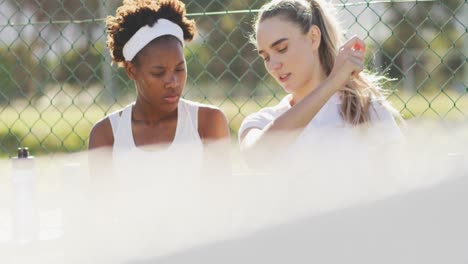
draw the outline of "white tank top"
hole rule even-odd
[[[182,99],[179,102],[177,110],[178,112],[176,130],[173,142],[154,151],[148,151],[138,148],[135,143],[131,124],[133,103],[124,108],[120,116],[118,111],[108,116],[112,126],[114,141],[112,153],[114,167],[114,171],[118,175],[131,175],[135,174],[135,169],[145,173],[159,171],[170,172],[170,174],[185,175],[196,173],[200,171],[203,159],[203,144],[198,132],[198,108],[202,104]]]

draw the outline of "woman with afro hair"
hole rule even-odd
[[[196,32],[195,22],[186,18],[185,6],[182,2],[175,0],[152,1],[148,0],[125,0],[122,5],[116,11],[116,17],[109,16],[106,21],[108,34],[107,43],[114,63],[124,68],[129,78],[135,82],[136,90],[136,100],[121,110],[107,116],[95,124],[90,134],[89,141],[89,149],[93,149],[105,147],[111,148],[115,157],[116,152],[123,152],[127,154],[134,152],[148,153],[148,146],[165,146],[165,150],[181,143],[197,146],[203,151],[204,143],[229,138],[229,130],[226,118],[222,111],[215,107],[186,100],[181,98],[187,77],[186,62],[184,56],[184,42],[192,40]]]

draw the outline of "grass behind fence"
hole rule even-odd
[[[52,104],[42,104],[32,105],[26,101],[18,101],[11,105],[4,106],[2,110],[2,119],[0,123],[0,144],[11,152],[0,151],[0,157],[4,158],[14,155],[14,150],[21,145],[29,147],[34,156],[60,152],[73,152],[86,150],[89,133],[93,124],[107,114],[120,108],[120,104],[109,106],[103,106],[99,104],[88,105],[81,107],[77,104],[67,104],[65,99],[60,103],[59,96],[55,96],[57,102],[52,100]],[[441,120],[448,122],[463,120],[467,120],[468,106],[468,94],[448,93],[439,92],[422,96],[397,93],[389,96],[389,100],[405,119],[418,118],[427,118]],[[227,115],[233,139],[236,140],[238,128],[245,116],[265,106],[277,104],[282,95],[276,97],[234,98],[229,100],[208,98],[199,101],[219,106]],[[127,104],[124,100],[121,104]]]

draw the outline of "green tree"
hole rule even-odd
[[[29,47],[23,44],[17,44],[10,47],[0,47],[0,103],[8,102],[18,98],[29,98],[33,96],[36,88],[42,85],[49,77],[45,61],[36,58],[31,52]]]
[[[72,82],[86,84],[100,78],[100,62],[103,54],[95,54],[103,50],[95,47],[95,40],[104,34],[102,22],[93,22],[93,18],[99,18],[102,12],[103,4],[98,0],[49,0],[45,1],[29,0],[9,0],[10,5],[18,11],[9,18],[15,23],[23,23],[25,16],[31,25],[21,26],[15,26],[20,32],[26,28],[34,27],[34,32],[29,31],[22,34],[18,33],[18,38],[8,48],[12,48],[20,43],[28,49],[24,51],[30,54],[31,60],[23,63],[23,67],[27,67],[31,64],[50,72],[47,82]],[[47,60],[53,61],[57,59],[63,63],[63,67],[58,67],[47,68],[48,63],[40,63]],[[32,72],[29,76],[30,82],[41,79]],[[36,87],[40,90],[48,84],[45,82],[37,83]],[[26,86],[21,89],[33,89],[27,93],[32,94],[37,91],[31,86]],[[54,46],[66,51],[63,55],[58,53]],[[8,73],[14,78],[17,74],[14,70]],[[80,32],[80,36],[72,35],[72,31]],[[73,21],[64,23],[60,21]]]
[[[267,76],[262,63],[254,47],[249,41],[249,36],[252,31],[251,25],[256,13],[248,11],[257,9],[266,1],[216,1],[202,0],[187,2],[187,10],[189,14],[208,12],[222,12],[231,11],[231,14],[193,16],[197,23],[200,38],[197,43],[189,46],[188,56],[189,82],[197,87],[196,91],[201,91],[202,95],[225,97],[246,96],[256,94],[255,89]],[[234,13],[241,10],[245,12]]]
[[[392,35],[384,42],[382,47],[384,60],[390,69],[390,75],[405,80],[414,78],[413,82],[404,82],[399,84],[414,84],[414,87],[402,87],[411,90],[416,89],[420,91],[431,91],[451,88],[459,84],[465,68],[466,56],[463,52],[463,37],[466,32],[466,16],[461,12],[466,2],[462,0],[404,3],[387,3],[388,11],[385,15],[385,22],[392,28]]]

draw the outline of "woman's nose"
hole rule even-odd
[[[165,87],[168,88],[172,88],[177,87],[178,83],[178,79],[176,74],[173,74],[169,75],[165,81]]]
[[[282,64],[280,61],[271,59],[270,60],[267,65],[270,70],[276,70],[280,68],[281,68]]]

